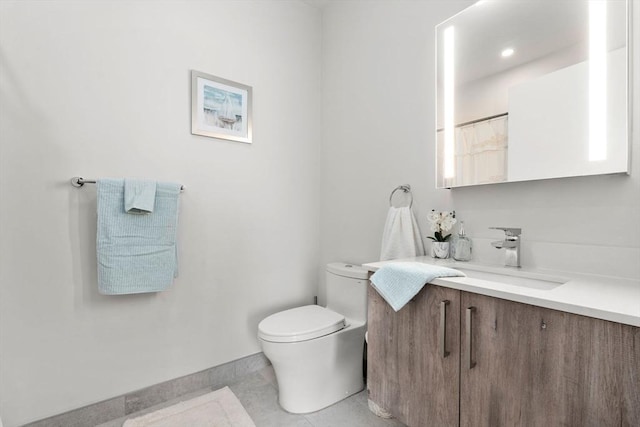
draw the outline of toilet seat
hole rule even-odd
[[[306,341],[336,332],[346,327],[345,317],[342,315],[324,307],[316,305],[309,305],[287,310],[269,316],[260,322],[258,336],[265,341],[287,343]]]

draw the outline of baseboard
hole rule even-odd
[[[22,427],[83,427],[99,424],[137,412],[141,410],[176,398],[182,395],[209,387],[213,388],[221,388],[237,381],[243,377],[271,364],[262,352],[188,375],[167,381],[110,399],[37,421],[25,425]]]

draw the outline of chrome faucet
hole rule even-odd
[[[521,228],[491,227],[489,229],[494,229],[503,230],[505,233],[505,239],[502,241],[495,241],[490,244],[497,249],[505,248],[505,266],[518,268],[521,267],[520,260],[520,242]]]

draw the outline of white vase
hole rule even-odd
[[[436,258],[444,259],[449,258],[450,254],[450,242],[435,242],[435,241],[431,243],[431,257]]]

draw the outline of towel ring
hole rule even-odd
[[[391,193],[389,199],[389,204],[391,207],[393,206],[392,201],[393,196],[396,191],[401,190],[405,193],[408,193],[410,197],[410,201],[409,206],[411,209],[413,201],[413,196],[412,194],[410,185],[406,184],[407,185],[401,185],[395,188]]]

